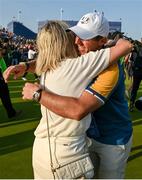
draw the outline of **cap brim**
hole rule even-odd
[[[77,26],[74,26],[68,29],[70,30],[76,34],[79,38],[86,40],[93,38],[94,37],[98,35],[96,34],[95,34],[85,29],[81,28],[82,27],[75,25]]]

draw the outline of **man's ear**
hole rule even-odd
[[[103,45],[107,43],[107,39],[108,38],[104,37],[102,38],[101,38],[99,43],[101,44],[99,45]]]

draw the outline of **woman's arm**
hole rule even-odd
[[[34,73],[35,71],[36,60],[32,60],[34,61],[27,62],[23,62],[17,65],[11,66],[10,66],[4,71],[3,75],[6,82],[7,82],[10,76],[11,75],[13,74],[14,75],[14,79],[18,79],[16,78],[23,76],[25,72],[30,72]]]

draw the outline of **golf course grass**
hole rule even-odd
[[[16,80],[11,79],[8,84],[9,86],[10,94],[11,98],[14,108],[18,110],[23,110],[20,116],[14,119],[8,119],[4,108],[0,100],[0,179],[32,179],[33,177],[32,166],[31,161],[32,163],[32,146],[34,139],[34,131],[39,122],[41,116],[40,111],[40,107],[37,103],[23,100],[21,92],[25,81],[20,79]],[[134,112],[131,113],[133,124],[134,131],[133,144],[132,150],[128,161],[128,165],[126,169],[126,177],[124,178],[131,179],[142,179],[142,172],[141,168],[142,164],[142,110],[141,112],[135,109],[134,108]],[[34,81],[34,76],[31,74],[28,75],[28,80],[32,82]],[[142,95],[142,84],[139,90],[138,97]]]

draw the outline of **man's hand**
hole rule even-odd
[[[10,76],[10,75],[14,75],[13,78],[16,79],[19,77],[23,76],[25,72],[26,66],[23,64],[19,64],[17,65],[8,67],[5,71],[4,70],[3,76],[5,80],[5,82],[7,82]]]
[[[40,87],[40,85],[36,83],[35,84],[31,83],[25,83],[25,87],[24,85],[22,93],[23,97],[22,96],[23,99],[32,100],[33,99],[33,95],[35,91],[37,91]]]

